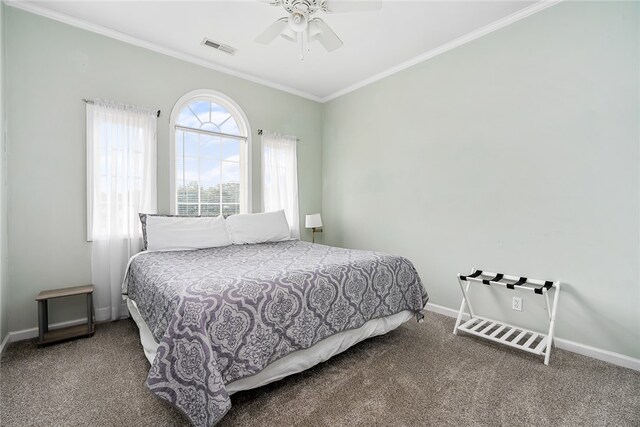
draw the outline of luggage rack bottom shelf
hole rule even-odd
[[[538,355],[543,355],[547,346],[548,336],[544,334],[482,317],[476,316],[459,325],[457,329],[468,333],[477,336]]]

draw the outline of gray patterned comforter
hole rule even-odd
[[[413,310],[421,319],[421,312],[428,298],[414,266],[407,259],[374,252],[344,249],[297,241],[233,246],[200,250],[168,252],[144,252],[132,260],[123,285],[123,292],[136,302],[140,312],[159,344],[158,351],[147,378],[147,384],[152,392],[181,409],[195,426],[209,426],[217,423],[232,406],[224,384],[256,374],[273,362],[297,350],[308,348],[323,339],[339,332],[360,327],[369,320],[392,315],[404,310]]]

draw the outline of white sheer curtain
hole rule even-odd
[[[298,192],[297,163],[297,138],[293,136],[282,135],[270,132],[263,131],[262,138],[262,180],[263,210],[266,212],[284,209],[291,231],[291,237],[300,238],[299,223]]]
[[[140,108],[96,99],[93,104],[87,103],[86,113],[87,125],[87,154],[88,240],[92,241],[92,281],[95,287],[96,318],[100,320],[117,319],[125,315],[121,293],[121,286],[126,265],[130,257],[141,250],[141,228],[138,216],[140,212],[155,213],[157,208],[157,165],[156,140],[157,118],[155,112]]]

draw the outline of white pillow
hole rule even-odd
[[[187,250],[226,246],[231,244],[223,216],[213,217],[179,217],[146,215],[146,237],[148,250]]]
[[[290,230],[284,211],[284,210],[273,212],[249,214],[238,214],[227,217],[226,222],[227,227],[231,241],[235,244],[247,244],[282,241],[291,239]]]

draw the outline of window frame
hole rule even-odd
[[[239,105],[232,99],[228,96],[218,91],[207,89],[198,89],[190,92],[184,95],[175,103],[170,116],[170,186],[170,214],[177,215],[176,161],[176,122],[182,110],[190,103],[197,100],[203,100],[215,103],[227,109],[235,119],[241,132],[246,135],[246,164],[243,172],[241,164],[241,180],[245,179],[245,193],[244,200],[240,200],[240,213],[248,213],[252,212],[252,133],[250,124],[246,115]],[[244,209],[242,209],[244,203]]]

